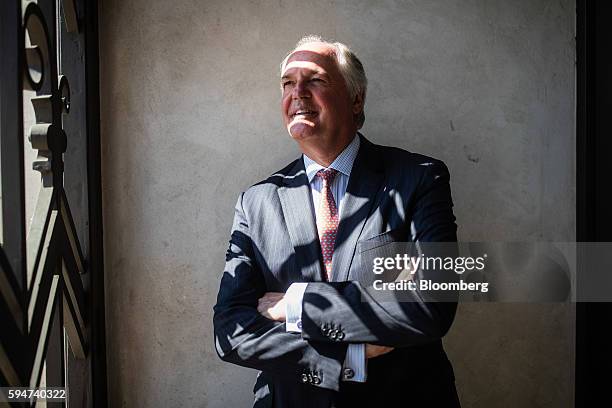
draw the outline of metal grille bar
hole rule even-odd
[[[46,364],[46,386],[62,386],[67,378],[64,351],[66,340],[74,357],[82,359],[89,358],[91,329],[88,314],[92,307],[87,302],[83,278],[90,274],[78,232],[64,187],[64,154],[67,150],[68,140],[63,124],[71,106],[69,77],[61,75],[62,35],[74,33],[72,40],[85,41],[79,31],[83,26],[83,12],[95,8],[95,1],[43,0],[24,2],[20,0],[2,0],[0,4],[1,19],[0,30],[0,146],[1,213],[0,234],[0,318],[3,323],[0,332],[0,386],[35,386],[39,385]],[[22,94],[27,88],[38,93],[31,100],[37,122],[28,130],[30,143],[39,153],[32,165],[41,175],[41,184],[30,230],[26,238]],[[63,20],[56,20],[59,11],[63,12]],[[99,203],[89,203],[89,207],[99,208]],[[68,129],[76,129],[74,120]],[[96,129],[86,124],[83,129]]]

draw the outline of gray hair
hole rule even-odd
[[[367,80],[364,68],[361,62],[352,50],[344,43],[328,41],[317,35],[309,35],[300,39],[292,51],[288,53],[281,63],[280,70],[282,75],[288,60],[292,53],[298,48],[306,44],[318,42],[326,44],[330,46],[335,50],[334,55],[340,72],[345,81],[350,96],[353,101],[357,95],[361,95],[365,106],[365,100],[367,88]],[[364,108],[356,117],[358,128],[362,127],[365,120]]]

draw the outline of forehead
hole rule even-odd
[[[338,69],[334,53],[335,51],[333,47],[327,44],[321,43],[309,43],[295,49],[290,55],[283,71],[282,76],[289,75],[293,72],[301,68],[307,69],[314,72],[332,74],[338,73]]]

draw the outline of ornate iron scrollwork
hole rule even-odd
[[[63,184],[64,160],[68,139],[62,125],[63,115],[70,113],[70,86],[66,76],[58,75],[57,56],[54,42],[55,30],[50,31],[45,15],[39,4],[29,1],[23,8],[21,23],[22,45],[22,89],[36,91],[37,95],[31,99],[36,122],[29,130],[28,138],[33,149],[38,150],[38,156],[31,166],[41,174],[41,187],[26,245],[26,262],[22,271],[13,271],[4,250],[0,245],[0,314],[12,319],[0,332],[0,382],[5,385],[34,387],[39,384],[47,353],[50,336],[60,335],[62,345],[64,329],[73,353],[77,358],[85,358],[87,354],[85,294],[81,275],[87,272],[75,226]],[[79,30],[74,0],[66,0],[63,4],[67,32]],[[52,331],[56,314],[61,314],[62,330]],[[21,288],[14,276],[28,276],[25,287]]]
[[[62,113],[69,112],[69,95],[70,89],[68,81],[65,76],[58,77],[57,72],[55,49],[52,45],[48,28],[41,10],[37,3],[30,2],[25,8],[23,17],[24,43],[29,39],[31,45],[26,48],[26,54],[24,60],[27,65],[23,70],[24,74],[24,88],[34,90],[40,94],[32,99],[36,119],[36,123],[30,130],[29,139],[34,149],[38,150],[39,154],[38,158],[33,164],[34,169],[41,172],[45,187],[55,183],[55,188],[60,187],[63,165],[62,154],[66,151],[67,143],[66,135],[62,127]],[[49,94],[40,95],[43,90],[49,90]]]

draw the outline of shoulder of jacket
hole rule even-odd
[[[296,176],[292,173],[295,167],[301,159],[300,157],[281,169],[273,173],[267,178],[256,183],[251,186],[244,192],[245,196],[260,195],[264,194],[264,195],[275,192],[278,188],[285,184],[286,180],[291,177]]]
[[[422,154],[413,152],[400,148],[396,147],[373,144],[373,148],[378,156],[387,168],[394,168],[407,170],[411,168],[415,170],[419,169],[424,170],[431,166],[436,166],[447,167],[442,160]]]

